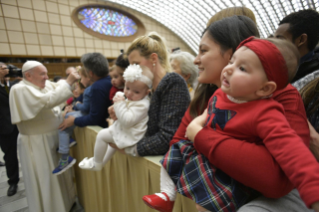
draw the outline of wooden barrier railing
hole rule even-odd
[[[95,140],[97,133],[103,128],[93,126],[82,128],[75,128],[74,135],[78,144],[71,149],[71,154],[77,159],[77,163],[74,167],[78,197],[86,212],[151,212],[156,210],[151,209],[144,204],[142,200],[143,195],[152,194],[160,191],[160,165],[159,161],[163,156],[135,157],[122,154],[117,152],[104,168],[99,172],[94,172],[80,169],[77,164],[85,157],[92,157],[93,155]],[[178,195],[175,203],[173,212],[189,212],[196,211],[194,202],[182,195]]]

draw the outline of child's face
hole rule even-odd
[[[81,79],[81,83],[86,87],[90,86],[92,83],[89,77],[86,77],[81,74],[80,75]]]
[[[110,77],[112,78],[111,82],[114,87],[119,88],[123,88],[125,82],[123,76],[123,72],[121,68],[117,66],[116,65],[114,69],[111,73],[110,71]]]
[[[84,92],[84,89],[81,89],[81,88],[77,82],[75,85],[75,89],[73,91],[73,95],[76,99],[77,98]]]
[[[126,82],[125,84],[124,93],[127,99],[131,101],[137,101],[142,99],[147,95],[148,95],[150,90],[149,89],[146,84],[140,81],[136,81],[132,82]]]
[[[261,62],[256,54],[251,50],[246,47],[240,47],[234,54],[229,63],[223,70],[221,76],[221,87],[222,91],[231,96],[239,100],[243,100],[248,101],[255,100],[261,98],[255,93],[261,89],[264,85],[268,81]]]

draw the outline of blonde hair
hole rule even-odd
[[[88,78],[88,74],[86,70],[84,69],[86,68],[81,67],[77,69],[78,73],[86,78]]]
[[[256,19],[254,14],[249,8],[245,7],[231,7],[224,9],[218,12],[213,16],[210,19],[207,23],[207,27],[212,23],[227,17],[230,17],[235,15],[239,16],[239,15],[248,17],[249,18],[256,24]]]
[[[148,59],[152,53],[156,53],[159,59],[161,66],[167,71],[165,72],[170,72],[171,69],[169,63],[168,57],[169,57],[167,48],[165,42],[164,38],[161,37],[158,33],[154,32],[151,32],[147,35],[136,38],[129,47],[125,55],[129,55],[132,51],[137,50],[139,51],[140,55]]]
[[[147,77],[153,82],[154,76],[150,69],[146,66],[142,65],[140,65],[140,66],[142,70],[142,75],[146,76]]]
[[[287,84],[292,81],[297,71],[299,63],[300,58],[300,54],[296,46],[292,43],[286,40],[280,39],[270,38],[266,38],[268,39],[263,39],[272,43],[277,47],[284,59],[285,60],[288,71],[288,79]]]
[[[112,65],[109,69],[109,73],[113,71],[114,70],[115,70],[116,65]]]

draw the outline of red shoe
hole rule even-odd
[[[172,212],[174,204],[174,201],[170,201],[168,195],[164,192],[162,192],[163,196],[164,194],[168,200],[169,201],[166,201],[160,197],[155,194],[151,195],[146,195],[142,198],[146,205],[147,205],[152,208],[161,212]]]

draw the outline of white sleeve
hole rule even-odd
[[[134,146],[127,147],[124,149],[125,153],[132,156],[137,157],[139,156],[137,150],[137,145],[132,145]]]
[[[146,117],[147,117],[148,113],[149,104],[150,104],[148,99],[144,99],[137,102],[130,102],[130,106],[127,106],[127,102],[125,101],[116,102],[114,105],[114,109],[116,114],[116,116],[118,119],[117,121],[124,127],[129,128],[134,126],[141,121]]]
[[[14,125],[22,121],[31,119],[35,117],[43,108],[52,108],[62,103],[72,96],[71,88],[66,82],[62,81],[58,83],[53,83],[47,80],[45,89],[49,90],[45,93],[31,86],[23,84],[18,84],[12,87],[9,98],[10,107],[12,122]]]

